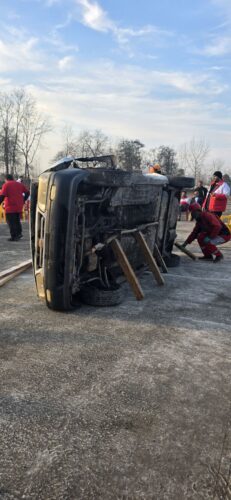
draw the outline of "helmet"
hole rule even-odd
[[[189,210],[191,213],[198,210],[201,211],[202,209],[201,210],[201,205],[197,203],[191,203],[193,204],[189,205]]]

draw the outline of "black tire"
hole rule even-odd
[[[169,185],[174,187],[181,188],[193,188],[195,184],[195,179],[192,177],[188,177],[180,176],[178,177],[168,177],[169,183]]]
[[[167,255],[163,256],[165,263],[168,269],[169,268],[174,267],[178,267],[180,264],[180,256],[179,256],[175,254],[170,254],[172,255]]]
[[[83,286],[80,291],[80,297],[83,302],[89,305],[97,306],[101,307],[118,305],[124,300],[125,294],[124,288],[117,284],[111,285],[110,289],[102,287],[99,281],[94,282],[90,283]]]

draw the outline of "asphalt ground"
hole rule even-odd
[[[25,272],[0,289],[0,352],[1,358],[0,403],[0,499],[9,500],[23,499],[34,500],[121,499],[192,500],[231,499],[231,445],[230,418],[231,302],[230,271],[231,247],[230,243],[223,246],[224,261],[216,264],[191,260],[183,254],[180,267],[169,269],[164,286],[158,287],[151,274],[147,271],[140,280],[146,297],[142,302],[137,302],[128,288],[125,302],[119,306],[107,308],[82,307],[70,313],[51,312],[37,297],[31,271]],[[0,271],[30,258],[28,228],[24,222],[24,239],[18,242],[7,242],[8,227],[0,224]],[[191,222],[179,222],[178,227],[178,240],[182,242],[193,227]],[[200,254],[196,243],[189,248]]]

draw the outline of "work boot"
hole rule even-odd
[[[222,254],[219,254],[218,256],[217,254],[214,260],[214,263],[218,262],[222,260],[224,258]]]
[[[209,256],[205,256],[199,257],[199,260],[213,260],[213,259],[212,255],[207,255]]]
[[[7,239],[9,240],[6,241],[17,241],[17,239],[15,238],[11,238],[13,237]]]

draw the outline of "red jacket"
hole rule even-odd
[[[26,194],[26,199],[29,195],[29,190],[25,185],[14,180],[9,180],[4,183],[0,192],[0,196],[4,196],[5,213],[20,213],[22,212],[25,199],[23,195]]]
[[[212,239],[219,235],[224,234],[229,234],[229,231],[226,225],[215,215],[209,212],[201,212],[200,218],[196,223],[195,227],[186,240],[187,245],[188,244],[192,242],[192,241],[196,239],[199,233],[206,233],[206,235]]]

